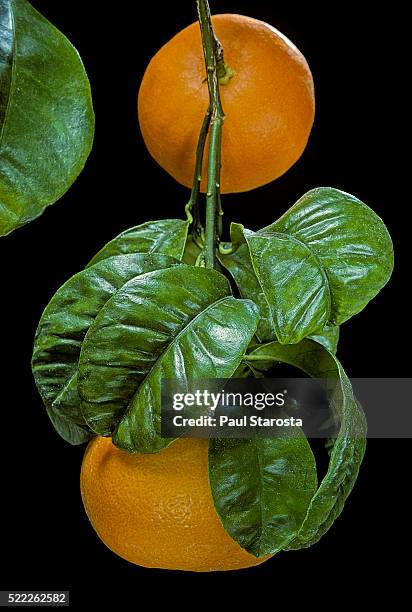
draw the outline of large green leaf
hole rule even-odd
[[[87,439],[89,430],[81,414],[77,383],[78,363],[82,344],[87,331],[104,304],[130,279],[154,270],[180,265],[178,261],[166,255],[154,254],[133,254],[110,257],[77,274],[67,281],[56,293],[46,308],[40,320],[35,339],[32,364],[34,377],[38,388],[54,426],[62,437],[74,445]]]
[[[305,340],[299,344],[284,346],[277,342],[273,342],[254,349],[247,357],[248,361],[254,368],[266,371],[275,362],[287,363],[300,369],[309,375],[326,381],[326,387],[332,412],[340,423],[339,432],[331,447],[328,471],[311,501],[304,521],[296,537],[287,548],[295,549],[310,546],[321,538],[341,512],[345,502],[355,484],[366,447],[366,424],[363,412],[353,395],[352,386],[337,358],[323,347],[311,340]]]
[[[387,282],[393,269],[393,249],[389,234],[380,218],[367,206],[349,194],[331,188],[318,188],[307,193],[275,223],[255,233],[245,229],[240,224],[232,224],[231,234],[234,252],[221,256],[222,262],[233,276],[243,297],[253,297],[260,306],[262,317],[258,330],[260,341],[272,340],[274,335],[283,344],[296,343],[308,336],[320,336],[332,326],[339,325],[363,309]]]
[[[108,243],[96,254],[88,265],[92,265],[108,257],[121,254],[142,253],[160,253],[168,255],[180,260],[184,253],[188,230],[188,221],[184,221],[179,219],[167,219],[163,220],[150,221],[124,231]]]
[[[280,232],[289,236],[303,244],[318,258],[320,267],[326,272],[331,295],[332,321],[339,325],[361,311],[389,280],[393,269],[393,245],[389,234],[381,218],[365,204],[352,195],[333,188],[317,188],[308,192],[275,223],[257,232],[264,235]]]
[[[182,265],[178,268],[156,272],[131,280],[108,302],[91,327],[83,344],[80,361],[79,380],[83,414],[90,427],[97,433],[108,436],[114,432],[113,441],[120,447],[133,452],[155,452],[168,445],[171,441],[160,438],[160,403],[162,378],[184,379],[230,377],[237,368],[256,329],[258,315],[256,306],[252,302],[237,300],[230,296],[230,287],[225,277],[216,271]],[[121,422],[115,431],[120,416]]]
[[[285,431],[272,439],[233,440],[212,440],[209,449],[209,474],[211,489],[215,507],[226,530],[243,548],[258,557],[276,553],[290,543],[296,536],[305,518],[308,507],[317,487],[316,463],[308,442],[303,433]]]
[[[67,39],[25,0],[0,0],[0,236],[5,235],[41,215],[45,208],[56,201],[64,194],[80,173],[91,150],[94,131],[94,117],[89,83],[79,55]]]
[[[256,305],[249,300],[238,300],[232,297],[228,297],[210,306],[201,313],[173,340],[153,367],[132,399],[128,408],[114,435],[115,444],[132,452],[157,452],[172,442],[161,437],[160,413],[161,393],[161,383],[163,379],[179,378],[184,380],[214,378],[230,378],[236,370],[256,329],[258,320],[258,311]]]

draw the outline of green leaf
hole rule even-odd
[[[116,445],[131,452],[155,452],[168,445],[172,441],[160,438],[160,403],[162,378],[176,379],[230,377],[239,365],[256,327],[258,318],[256,306],[251,302],[237,300],[230,296],[230,287],[225,277],[216,271],[183,265],[173,270],[164,270],[131,280],[110,300],[91,326],[82,348],[79,375],[79,387],[82,398],[83,415],[91,428],[100,435],[111,435],[114,430],[113,440]]]
[[[41,215],[45,208],[60,198],[68,189],[80,173],[91,150],[94,132],[94,117],[89,83],[79,55],[67,39],[25,0],[0,0],[0,236],[7,234]]]
[[[329,351],[335,355],[337,351],[338,340],[339,341],[340,330],[339,326],[335,326],[331,325],[326,327],[321,333],[312,335],[308,338],[315,341],[323,346]]]
[[[301,243],[281,234],[260,235],[240,227],[233,226],[236,230],[242,232],[247,245],[254,270],[270,311],[272,326],[276,336],[282,344],[299,342],[303,337],[322,331],[330,320],[331,310],[331,301],[326,273],[319,266],[315,255],[309,252]]]
[[[247,299],[252,299],[259,306],[260,314],[260,318],[256,334],[261,342],[268,342],[276,339],[272,317],[267,300],[254,270],[247,245],[244,241],[242,233],[238,231],[239,226],[236,224],[232,224],[231,232],[232,244],[232,251],[226,255],[223,251],[218,253],[218,258],[223,267],[227,269],[236,283],[241,297]]]
[[[230,378],[237,368],[256,329],[258,318],[257,306],[249,300],[238,300],[232,297],[228,297],[213,304],[196,317],[171,343],[153,367],[137,391],[115,433],[114,442],[120,447],[133,452],[157,452],[173,441],[160,438],[160,418],[161,380],[169,378],[180,378],[186,380],[212,378]]]
[[[333,322],[340,325],[362,310],[371,299],[375,297],[388,281],[393,271],[393,248],[390,236],[381,218],[362,202],[348,193],[327,187],[310,190],[277,221],[259,232],[266,235],[276,232],[282,232],[294,238],[306,246],[317,256],[322,267],[327,273],[332,299]]]
[[[315,460],[309,445],[303,433],[298,434],[284,431],[272,439],[232,440],[212,440],[209,449],[209,478],[215,507],[226,531],[246,550],[258,557],[276,553],[290,543],[296,536],[304,520],[310,502],[317,488],[317,480]]]
[[[93,434],[85,424],[81,425],[75,423],[65,416],[59,414],[53,405],[45,405],[47,413],[55,429],[63,439],[73,445],[79,445],[89,441]]]
[[[183,262],[189,265],[195,266],[197,262],[198,258],[201,253],[201,249],[195,241],[192,236],[188,236],[184,252],[182,259]]]
[[[318,188],[307,193],[275,223],[255,233],[245,229],[240,224],[232,224],[233,253],[221,257],[222,262],[234,277],[242,297],[253,297],[259,305],[262,315],[257,335],[261,341],[277,339],[283,344],[296,343],[308,336],[321,336],[332,326],[338,326],[362,310],[387,282],[393,269],[393,249],[390,237],[381,219],[369,208],[353,196],[332,188]]]
[[[232,224],[231,231],[232,241],[232,250],[229,254],[219,253],[219,260],[224,267],[228,270],[235,281],[240,293],[243,298],[253,297],[254,301],[259,305],[261,316],[256,334],[261,342],[269,342],[277,339],[273,316],[269,307],[268,298],[266,297],[253,266],[251,257],[248,246],[244,240],[243,233],[243,226],[236,224]],[[339,328],[336,326],[326,326],[324,331],[320,332],[312,337],[335,352],[337,345],[339,333]]]
[[[175,258],[181,260],[184,252],[188,229],[188,222],[178,219],[167,219],[147,222],[124,231],[108,243],[96,254],[88,265],[90,266],[102,260],[115,255],[138,253],[161,253]]]
[[[318,541],[328,530],[341,512],[357,478],[366,447],[366,423],[362,409],[354,397],[351,384],[337,358],[323,347],[309,339],[299,344],[284,346],[277,342],[273,342],[254,349],[246,358],[254,367],[266,372],[274,362],[286,363],[302,370],[310,376],[327,380],[327,391],[332,412],[340,423],[339,432],[331,448],[328,471],[311,501],[304,521],[296,537],[287,548],[295,549],[309,546]]]
[[[365,204],[350,194],[331,188],[317,188],[308,192],[274,224],[261,230],[259,234],[270,235],[274,232],[281,232],[300,242],[318,258],[320,267],[326,272],[331,295],[332,322],[339,325],[361,311],[389,280],[393,269],[393,245],[389,234],[383,222],[378,215]]]
[[[110,257],[80,272],[67,281],[56,293],[46,308],[40,320],[35,339],[32,365],[35,381],[51,419],[59,434],[67,441],[73,444],[80,443],[89,437],[90,431],[85,422],[81,413],[77,384],[78,363],[82,344],[87,331],[104,304],[128,281],[133,278],[151,271],[180,264],[176,260],[165,255],[155,254],[133,254]]]

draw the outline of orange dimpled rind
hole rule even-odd
[[[223,108],[226,116],[223,127],[221,191],[225,193],[251,190],[274,180],[286,172],[301,156],[306,146],[313,123],[315,108],[313,79],[308,65],[303,55],[289,40],[273,27],[261,21],[240,15],[225,14],[212,17],[214,29],[224,49],[226,61],[235,75],[220,87]],[[138,112],[141,131],[147,148],[156,161],[179,182],[188,187],[192,185],[198,135],[209,101],[199,23],[194,23],[180,32],[158,51],[149,64],[142,80],[138,98]],[[205,152],[204,169],[208,166]]]
[[[216,513],[211,495],[208,474],[208,441],[197,439],[181,439],[158,454],[130,454],[115,447],[110,438],[96,437],[89,444],[84,457],[81,472],[81,494],[87,514],[95,530],[103,542],[115,553],[134,564],[150,568],[175,569],[199,572],[233,570],[250,567],[262,563],[265,559],[255,557],[244,550],[225,531]]]

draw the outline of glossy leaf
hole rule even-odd
[[[240,224],[232,224],[231,234],[233,246],[233,253],[221,256],[221,261],[233,276],[243,297],[253,297],[259,305],[262,315],[257,334],[261,342],[277,339],[283,344],[296,343],[308,336],[321,336],[333,327],[339,325],[360,311],[373,298],[389,279],[393,266],[393,249],[389,235],[381,219],[367,206],[349,194],[331,188],[320,188],[309,192],[275,223],[255,233],[245,229]]]
[[[276,339],[272,317],[267,300],[254,270],[247,245],[244,241],[241,231],[237,231],[237,224],[232,224],[232,251],[227,254],[220,252],[218,256],[221,265],[229,271],[237,286],[241,297],[247,299],[253,299],[258,306],[260,311],[260,318],[256,334],[261,342],[268,342]]]
[[[277,339],[274,325],[268,302],[256,275],[253,267],[248,247],[239,231],[240,226],[232,226],[232,238],[233,240],[231,254],[219,253],[219,260],[223,267],[227,269],[236,283],[242,297],[245,298],[253,296],[254,301],[259,305],[261,315],[256,334],[260,342],[269,342]],[[324,330],[310,337],[326,347],[330,352],[336,353],[339,336],[339,327],[334,325],[327,325]]]
[[[35,381],[55,428],[64,439],[75,445],[87,439],[89,430],[81,414],[77,383],[78,363],[82,344],[87,331],[102,307],[126,282],[135,277],[159,269],[179,265],[178,261],[165,255],[155,254],[136,254],[110,257],[77,274],[67,281],[56,293],[46,308],[41,318],[36,334],[32,364]]]
[[[285,430],[278,437],[271,439],[231,440],[211,440],[209,450],[209,476],[212,494],[216,510],[227,532],[246,550],[258,557],[276,553],[290,543],[296,536],[305,518],[308,507],[317,487],[317,480],[315,459],[303,432],[299,435]]]
[[[249,300],[239,300],[229,297],[210,307],[194,320],[169,346],[158,360],[134,396],[124,417],[118,427],[113,440],[119,446],[132,452],[157,452],[172,442],[160,437],[160,414],[161,380],[169,378],[198,379],[213,378],[230,378],[237,368],[256,329],[258,318],[257,306]]]
[[[382,220],[365,204],[350,194],[331,188],[317,188],[308,192],[275,223],[257,233],[264,235],[280,232],[288,235],[307,247],[319,260],[320,265],[327,275],[331,295],[332,321],[339,325],[361,311],[372,298],[376,296],[389,279],[393,269],[393,248],[390,236]]]
[[[160,253],[165,254],[180,260],[184,252],[188,229],[188,222],[178,219],[167,219],[147,222],[124,231],[108,243],[96,254],[88,265],[90,266],[102,260],[115,255],[138,253]]]
[[[253,267],[270,311],[272,324],[276,336],[282,344],[296,343],[306,336],[322,331],[331,319],[331,300],[326,272],[319,267],[316,256],[308,251],[306,247],[297,241],[280,234],[260,235],[242,228],[242,232],[248,246]]]
[[[79,55],[67,39],[25,0],[0,0],[0,236],[5,235],[41,215],[45,208],[56,201],[64,194],[80,173],[91,150],[94,131],[94,117],[89,83]]]
[[[199,378],[230,377],[238,366],[257,325],[257,308],[252,302],[237,300],[230,296],[230,287],[224,276],[215,271],[181,265],[178,269],[155,272],[130,281],[105,306],[88,332],[82,349],[79,382],[84,417],[92,429],[103,436],[114,433],[113,440],[118,446],[132,452],[156,452],[171,442],[160,437],[160,398],[162,378]],[[123,417],[116,431],[114,431],[120,417]]]
[[[311,501],[304,521],[297,535],[288,548],[295,549],[309,546],[316,542],[326,533],[340,513],[355,483],[364,454],[366,445],[366,424],[363,412],[353,395],[351,384],[337,358],[323,347],[308,339],[299,344],[284,346],[275,341],[255,349],[247,356],[255,368],[266,371],[276,362],[286,363],[301,369],[310,376],[326,380],[331,411],[340,423],[339,432],[331,447],[328,471]]]
[[[325,347],[329,351],[336,355],[339,338],[340,330],[339,326],[334,325],[330,325],[325,328],[322,332],[313,335],[308,338],[313,340]]]

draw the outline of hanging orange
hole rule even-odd
[[[84,456],[81,473],[81,490],[84,506],[94,528],[105,544],[113,551],[128,561],[145,567],[199,571],[233,570],[261,564],[266,558],[257,558],[247,552],[226,533],[216,513],[213,503],[208,476],[208,441],[199,439],[180,439],[158,454],[130,454],[115,447],[109,438],[96,437],[90,443]]]
[[[264,22],[245,16],[230,14],[215,15],[212,20],[216,34],[224,49],[225,60],[234,75],[220,87],[223,107],[226,117],[223,128],[221,193],[248,191],[272,181],[287,171],[297,160],[305,149],[314,119],[314,89],[312,75],[304,56],[283,34]],[[195,152],[201,124],[208,105],[208,95],[199,23],[194,23],[180,32],[158,51],[149,63],[140,87],[138,99],[138,112],[141,131],[148,150],[157,162],[179,182],[188,187],[192,184],[195,161]]]

